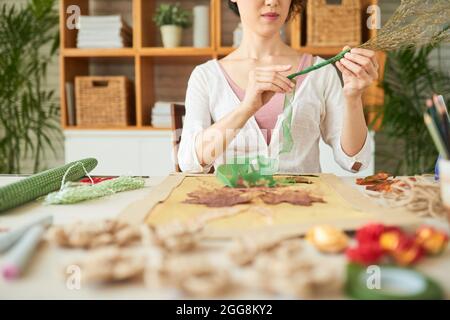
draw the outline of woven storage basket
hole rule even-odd
[[[84,76],[75,78],[76,94],[76,117],[78,126],[88,126],[92,125],[101,126],[126,126],[132,124],[134,115],[132,108],[132,86],[131,81],[124,76]]]
[[[359,45],[361,41],[362,28],[361,23],[361,4],[360,0],[342,0],[340,1],[318,0],[308,1],[307,12],[307,46],[318,46],[343,47],[346,45],[352,46]]]

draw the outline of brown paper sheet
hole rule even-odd
[[[310,227],[320,224],[328,224],[346,230],[353,230],[369,222],[378,222],[387,224],[402,225],[418,224],[421,220],[405,210],[394,210],[379,206],[360,192],[355,188],[342,182],[338,177],[330,174],[322,174],[317,178],[310,178],[314,183],[310,185],[300,184],[288,188],[299,189],[305,189],[323,197],[326,203],[315,203],[309,207],[296,206],[289,204],[267,205],[262,202],[250,205],[249,209],[237,215],[209,222],[205,230],[206,236],[212,238],[227,238],[255,232],[265,232],[298,235],[304,234]],[[213,175],[171,175],[162,183],[153,189],[147,197],[131,205],[122,212],[121,217],[133,223],[140,223],[144,221],[151,225],[157,225],[169,223],[175,221],[187,221],[200,218],[212,210],[201,205],[183,203],[189,193],[201,187],[218,188],[223,186]],[[261,213],[261,207],[271,212],[271,220]]]
[[[135,202],[128,206],[119,214],[119,218],[133,224],[139,224],[145,221],[148,215],[155,206],[157,204],[167,199],[170,195],[173,190],[181,184],[184,178],[184,175],[169,175],[163,182],[156,186],[152,188],[148,195],[144,198],[140,200]]]

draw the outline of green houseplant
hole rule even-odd
[[[186,10],[181,8],[179,3],[174,4],[161,4],[157,9],[153,18],[154,21],[161,31],[162,39],[164,47],[169,48],[177,47],[181,45],[182,30],[190,27],[192,22],[191,13]]]
[[[387,145],[382,145],[378,147],[377,155],[387,162],[388,161],[395,166],[394,174],[411,175],[432,172],[437,158],[438,154],[424,123],[423,114],[426,108],[426,101],[435,93],[442,94],[446,99],[448,105],[450,96],[450,77],[446,68],[438,67],[441,65],[440,54],[437,68],[430,63],[430,55],[433,50],[440,50],[439,46],[428,45],[417,49],[405,49],[389,52],[387,58],[384,80],[382,84],[385,94],[385,102],[379,113],[379,117],[382,117],[381,132],[387,139]]]
[[[62,141],[59,126],[59,108],[52,90],[45,90],[45,82],[48,64],[55,55],[58,47],[58,23],[59,19],[55,6],[55,0],[31,0],[22,6],[3,4],[0,9],[0,173],[20,173],[25,159],[32,159],[34,172],[39,171],[45,150],[51,149],[56,153],[55,144]]]

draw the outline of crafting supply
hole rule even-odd
[[[418,0],[403,0],[400,5],[391,17],[377,33],[377,35],[356,48],[370,49],[376,51],[387,51],[410,47],[422,46],[426,44],[433,44],[450,41],[450,26],[448,20],[450,13],[450,2],[447,0],[432,0],[428,1]],[[283,127],[283,146],[280,153],[290,152],[293,146],[290,126],[292,119],[292,107],[289,102],[290,98],[286,95],[285,101]],[[288,76],[291,80],[295,78],[339,61],[344,58],[345,54],[352,50],[347,48],[332,58]],[[295,91],[291,94],[295,96]]]
[[[393,250],[389,252],[390,255],[394,260],[397,265],[404,266],[410,266],[415,264],[422,260],[425,254],[424,250],[420,244],[416,243],[415,238],[406,235],[397,235],[398,239],[394,242],[396,246]],[[379,240],[382,241],[382,239]]]
[[[435,167],[435,173],[434,178],[435,176],[435,181],[439,181],[439,162],[441,158],[440,156],[439,156],[436,162]]]
[[[446,159],[450,158],[449,150],[448,150],[436,125],[436,124],[428,114],[424,114],[424,121],[440,154],[440,155]]]
[[[305,248],[300,239],[292,239],[281,242],[274,247],[260,252],[256,255],[252,268],[256,273],[256,281],[252,280],[253,283],[248,283],[249,286],[272,293],[287,295],[294,297],[307,298],[317,297],[321,294],[334,294],[341,291],[343,279],[338,265],[334,264],[330,264],[327,258],[311,255]]]
[[[422,176],[416,176],[412,179],[411,177],[396,177],[397,182],[391,186],[392,192],[378,192],[366,191],[369,196],[380,198],[386,206],[393,208],[405,208],[411,212],[421,217],[426,217],[428,216],[443,219],[445,218],[445,214],[441,199],[439,183]]]
[[[294,144],[291,132],[292,120],[293,110],[294,106],[293,104],[296,90],[295,89],[291,92],[285,94],[283,109],[283,113],[282,130],[283,138],[281,142],[281,148],[279,154],[287,153],[291,151]],[[293,77],[291,79],[295,84],[295,88],[297,88],[297,84]],[[303,71],[303,75],[307,73],[307,71]],[[298,73],[300,74],[296,74],[296,76],[302,74],[302,72]]]
[[[327,253],[337,253],[341,252],[347,248],[349,240],[346,234],[342,231],[332,226],[326,225],[322,225],[311,228],[306,235],[306,240],[317,248],[319,251]]]
[[[64,184],[61,190],[48,194],[45,199],[45,204],[72,204],[84,201],[98,198],[124,191],[139,189],[144,187],[145,182],[143,179],[123,176],[113,179],[105,180],[96,184],[89,185],[68,183],[69,184]]]
[[[292,80],[297,77],[319,69],[325,66],[336,62],[342,59],[345,55],[347,53],[351,51],[351,49],[346,49],[341,52],[335,56],[318,64],[309,67],[299,72],[291,74],[287,78]]]
[[[346,253],[347,257],[350,262],[368,266],[368,265],[377,264],[383,261],[389,261],[389,259],[398,265],[405,266],[409,266],[417,263],[426,255],[435,255],[445,250],[448,241],[448,237],[445,233],[428,226],[423,226],[416,230],[414,234],[409,233],[395,226],[388,226],[381,224],[369,224],[357,230],[356,237],[357,242],[355,247],[348,249]]]
[[[51,225],[53,220],[51,215],[41,217],[36,220],[30,222],[18,228],[5,233],[0,233],[0,253],[1,253],[9,249],[22,235],[32,227],[36,225],[42,225],[47,226]]]
[[[440,192],[440,197],[443,214],[444,218],[446,216],[450,222],[450,160],[440,159],[439,162],[439,168],[440,182],[439,186]]]
[[[96,184],[104,181],[113,179],[115,177],[87,177],[89,178],[84,178],[79,181],[79,182],[83,183]]]
[[[4,261],[1,269],[2,273],[5,280],[12,280],[19,277],[24,271],[26,267],[28,262],[35,251],[36,248],[40,242],[43,235],[45,231],[45,226],[41,224],[37,224],[29,229],[23,236],[7,254],[4,259]]]
[[[440,107],[444,110],[446,117],[447,120],[450,121],[450,118],[447,106],[446,105],[443,95],[436,95],[434,96],[435,102],[436,104],[440,105]]]
[[[88,172],[93,170],[97,164],[97,160],[93,158],[86,159],[74,162],[36,174],[19,181],[0,188],[0,213],[7,210],[21,205],[36,199],[49,193],[59,189],[61,187],[63,179],[69,181],[76,181],[83,177]]]
[[[106,246],[129,247],[140,243],[144,243],[147,238],[150,231],[148,227],[134,224],[132,225],[119,220],[106,220],[84,223],[77,223],[54,227],[49,230],[48,237],[49,241],[62,247],[69,248],[75,248],[92,249]]]
[[[234,163],[223,164],[219,166],[216,172],[216,176],[221,182],[227,186],[235,188],[238,187],[245,187],[264,186],[273,187],[276,183],[272,176],[276,172],[278,165],[278,161],[273,159],[268,159],[262,156],[259,156],[255,158],[242,158],[236,159]]]
[[[411,47],[428,44],[433,44],[441,42],[448,42],[450,39],[450,29],[448,19],[450,15],[450,3],[446,0],[435,0],[431,1],[413,0],[404,0],[390,18],[377,33],[377,36],[357,47],[379,51],[388,51],[407,47]],[[321,63],[288,76],[289,80],[298,76],[318,69],[341,60],[350,49],[346,49],[334,57]]]
[[[441,124],[441,120],[438,114],[438,112],[434,103],[432,99],[427,99],[426,102],[427,109],[426,112],[430,115],[431,119],[435,124],[439,132],[442,136],[443,132],[440,130],[442,129]]]
[[[205,236],[209,238],[226,238],[247,233],[251,231],[261,231],[269,228],[266,217],[251,209],[254,205],[271,209],[274,213],[271,220],[270,230],[274,232],[288,233],[293,232],[300,236],[319,222],[323,224],[329,224],[345,230],[352,230],[371,221],[379,221],[385,223],[402,225],[416,223],[419,219],[412,214],[408,214],[405,210],[393,210],[380,206],[374,201],[368,201],[367,197],[352,187],[345,185],[336,177],[332,175],[322,174],[316,178],[310,178],[312,184],[300,184],[275,188],[264,188],[275,192],[294,191],[301,195],[305,193],[320,196],[325,202],[316,202],[309,206],[299,206],[288,203],[270,204],[255,199],[252,204],[244,204],[250,208],[239,214],[209,222],[205,229]],[[207,191],[221,187],[221,183],[213,176],[187,176],[174,180],[174,176],[160,185],[145,198],[127,208],[121,213],[121,217],[127,221],[140,222],[144,221],[153,226],[162,225],[176,221],[186,222],[202,216],[205,212],[205,205],[185,203],[185,200],[189,198],[188,194],[195,190],[203,189]],[[255,188],[253,189],[235,189],[244,193],[261,193],[263,188]],[[229,210],[228,206],[220,210]],[[235,207],[240,208],[242,204]],[[286,177],[282,175],[278,178]]]
[[[196,297],[213,297],[223,295],[233,286],[231,273],[227,270],[220,266],[214,265],[207,255],[198,255],[188,256],[168,254],[163,257],[160,265],[153,268],[148,268],[146,275],[146,281],[149,286],[155,287],[155,285],[172,287],[179,290],[186,295]]]
[[[445,143],[446,147],[450,154],[450,129],[449,131],[450,121],[448,111],[443,98],[444,97],[435,95],[434,94],[433,99],[434,103],[438,112],[439,113],[442,125],[442,136]]]
[[[77,265],[81,267],[84,282],[90,284],[105,284],[109,283],[129,281],[142,278],[145,269],[146,255],[145,253],[138,250],[127,249],[111,247],[97,249],[88,253],[84,258],[79,261],[75,261],[70,265]]]
[[[348,264],[347,269],[346,292],[350,297],[355,299],[370,300],[436,300],[444,298],[444,293],[440,286],[430,278],[416,270],[396,267],[392,266],[376,266],[380,269],[373,269],[372,273],[366,268],[356,264]],[[376,275],[380,277],[378,284]],[[374,272],[378,272],[375,276]]]
[[[416,232],[416,242],[423,247],[427,254],[432,255],[438,255],[442,253],[447,247],[448,243],[448,235],[442,231],[436,229],[432,227],[426,226],[421,226]]]

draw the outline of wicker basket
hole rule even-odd
[[[345,45],[354,46],[360,44],[362,35],[361,14],[361,0],[343,0],[339,1],[319,0],[313,1],[308,1],[307,14],[307,45],[312,46],[321,47],[325,46],[332,47],[344,47]]]
[[[133,123],[134,113],[132,109],[132,86],[131,81],[124,76],[81,76],[75,78],[76,102],[76,117],[78,126],[126,126]]]

